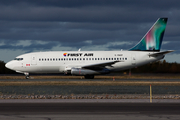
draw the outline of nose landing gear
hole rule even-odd
[[[29,79],[29,73],[25,73],[27,72],[24,73],[26,77],[24,78]]]

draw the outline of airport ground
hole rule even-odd
[[[19,96],[24,95],[24,97],[20,99],[14,98],[10,99],[4,98],[0,99],[0,119],[13,120],[29,120],[33,119],[40,120],[55,120],[62,119],[60,120],[74,119],[80,120],[85,119],[89,120],[96,119],[105,120],[109,119],[113,120],[122,119],[127,120],[131,119],[138,120],[151,119],[174,120],[178,120],[180,116],[180,80],[179,75],[173,76],[157,76],[151,75],[153,76],[122,76],[126,78],[121,78],[115,77],[115,79],[111,76],[104,78],[98,78],[91,80],[80,78],[71,78],[71,76],[67,78],[53,78],[56,76],[48,76],[52,78],[45,79],[40,76],[31,76],[31,79],[26,80],[23,76],[2,76],[8,78],[4,78],[3,79],[1,75],[0,84],[0,94],[4,96],[12,96],[14,95]],[[153,97],[154,97],[151,104],[149,97],[150,90],[150,84],[152,85],[152,89]],[[61,95],[61,98],[45,98],[49,95]],[[87,95],[87,97],[82,99],[77,98],[81,95]],[[42,95],[46,95],[44,99],[40,98]],[[94,94],[94,98],[88,98],[88,96],[93,96]],[[28,98],[32,95],[35,98]],[[137,98],[137,96],[141,96],[143,98]],[[66,99],[68,95],[70,99]],[[154,98],[156,97],[160,96],[160,98]],[[63,96],[67,96],[64,99]],[[125,97],[129,97],[128,99]],[[105,98],[104,100],[103,95]]]
[[[21,75],[15,76],[14,75],[8,76],[0,76],[0,99],[38,99],[45,99],[49,98],[54,99],[95,99],[99,98],[104,99],[135,99],[133,98],[142,99],[148,99],[150,92],[150,84],[152,87],[152,94],[155,99],[180,99],[180,79],[178,74],[169,74],[163,75],[159,74],[157,75],[151,74],[149,75],[144,75],[122,76],[98,76],[94,79],[85,79],[77,78],[81,76],[36,76],[38,75],[33,76],[29,79],[22,79],[25,77]]]
[[[40,120],[72,120],[70,119],[77,120],[85,120],[83,119],[92,120],[96,119],[101,120],[120,120],[118,119],[127,120],[131,119],[136,120],[160,120],[178,120],[180,116],[179,114],[180,112],[180,104],[178,103],[108,103],[110,102],[106,103],[97,102],[95,103],[0,103],[0,119],[13,120],[33,120],[31,119]]]
[[[120,73],[118,74],[116,73],[114,74],[100,75],[95,76],[95,79],[92,80],[101,79],[114,79],[112,78],[119,79],[180,79],[180,74],[176,73],[173,74],[169,73],[159,73],[155,74],[151,73],[143,73],[135,74],[133,73],[130,75],[126,73],[127,74]],[[82,76],[75,76],[59,74],[47,74],[49,75],[44,74],[38,75],[40,74],[32,74],[34,75],[30,75],[31,79],[84,79],[84,77]],[[22,74],[0,74],[0,80],[3,79],[25,79],[25,76]]]

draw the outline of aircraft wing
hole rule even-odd
[[[175,50],[170,50],[166,51],[156,53],[150,54],[148,55],[154,57],[166,54],[174,51]]]
[[[93,69],[93,70],[97,69],[101,69],[105,67],[106,66],[110,66],[118,62],[124,62],[122,61],[113,61],[109,62],[101,63],[86,65],[81,67],[82,68],[89,69]]]

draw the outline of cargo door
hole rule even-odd
[[[131,58],[132,65],[136,65],[136,56],[137,55],[133,54],[132,53]]]

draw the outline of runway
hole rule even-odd
[[[20,119],[27,120],[33,119],[40,120],[53,120],[62,119],[60,120],[75,119],[81,120],[88,119],[86,120],[95,119],[105,120],[109,119],[113,120],[122,119],[132,119],[136,120],[151,119],[160,119],[160,118],[164,120],[168,119],[169,120],[179,119],[180,115],[179,116],[180,110],[180,103],[15,103],[0,103],[0,119],[15,120],[22,120]]]
[[[46,78],[41,79],[37,79],[32,77],[33,78],[27,79],[0,79],[0,81],[6,81],[10,82],[15,81],[22,81],[20,82],[29,81],[67,81],[65,82],[72,81],[113,81],[113,77],[110,79],[105,79],[107,78],[103,79],[104,78],[98,79],[100,78],[94,79],[79,79],[81,78],[75,79],[77,78],[71,79],[67,79],[61,78],[63,79],[52,79],[54,78],[50,79],[46,79]],[[115,81],[180,81],[180,79],[177,78],[177,79],[168,78],[168,76],[165,80],[164,78],[160,79],[161,78],[157,79],[149,77],[149,80],[147,76],[147,78],[122,78],[124,79],[115,78]]]

